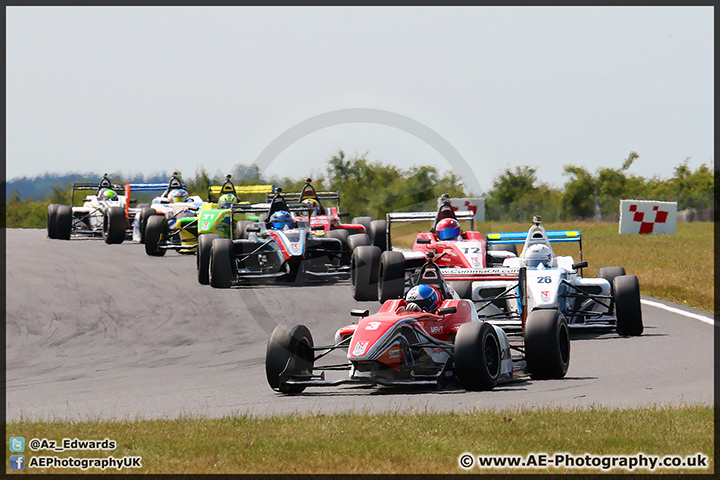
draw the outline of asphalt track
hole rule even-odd
[[[513,406],[531,408],[544,405],[633,407],[643,405],[713,404],[713,325],[652,306],[643,305],[645,332],[641,337],[623,338],[614,333],[573,333],[570,368],[565,379],[549,381],[522,380],[499,386],[491,392],[439,391],[399,391],[387,388],[345,387],[309,389],[301,396],[285,396],[272,391],[265,380],[264,357],[267,339],[275,324],[305,323],[310,329],[317,344],[330,344],[336,329],[351,322],[350,308],[379,309],[379,302],[354,302],[347,283],[302,287],[274,286],[218,290],[196,283],[195,257],[170,252],[162,258],[147,257],[141,244],[108,245],[98,240],[49,241],[43,230],[7,230],[6,404],[7,420],[176,418],[180,415],[218,417],[236,414],[267,415],[299,412],[456,411]],[[676,306],[708,317],[705,313]]]

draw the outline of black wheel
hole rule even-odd
[[[145,243],[145,231],[149,217],[156,215],[159,215],[156,210],[148,207],[145,208],[142,208],[138,214],[139,216],[139,223],[140,243],[143,244]]]
[[[453,281],[448,283],[457,293],[460,298],[472,300],[472,282],[468,281]]]
[[[633,275],[622,275],[614,278],[613,283],[613,293],[617,323],[617,330],[620,335],[637,336],[642,334],[644,328],[643,326],[639,282],[637,276]]]
[[[404,294],[405,280],[405,261],[402,252],[387,251],[383,251],[380,257],[378,276],[378,291],[377,296],[379,301],[382,303],[389,299],[402,298]]]
[[[125,238],[127,227],[127,220],[124,209],[120,207],[111,207],[104,213],[103,230],[103,237],[106,244],[121,244]]]
[[[236,229],[235,231],[236,235],[236,239],[248,239],[247,227],[255,223],[249,220],[241,220],[236,222]]]
[[[372,246],[359,246],[352,253],[350,266],[351,268],[351,283],[353,298],[359,301],[364,301],[377,300],[377,293],[378,271],[381,253],[379,248]]]
[[[359,217],[354,217],[351,222],[353,224],[359,224],[364,226],[366,235],[367,234],[369,234],[370,225],[374,218],[369,216],[361,216]]]
[[[69,240],[72,232],[73,214],[71,206],[59,205],[57,209],[55,224],[56,228],[56,238],[65,240]]]
[[[596,278],[603,278],[607,280],[611,286],[612,290],[613,280],[619,276],[626,275],[626,270],[622,267],[604,267],[599,269],[598,269],[597,273]]]
[[[512,253],[517,256],[517,248],[515,244],[493,244],[489,245],[486,245],[486,251],[508,251]]]
[[[48,204],[47,227],[47,237],[53,239],[57,238],[57,210],[60,205],[58,204]]]
[[[569,329],[565,317],[556,309],[532,310],[528,315],[525,327],[525,350],[527,367],[533,379],[559,379],[564,377],[569,366],[570,354],[570,344]]]
[[[456,335],[454,347],[455,374],[461,387],[467,390],[475,391],[490,390],[496,386],[501,372],[502,349],[498,335],[494,328],[489,323],[481,322],[472,322],[461,325]]]
[[[146,208],[150,208],[150,204],[146,204],[142,203],[144,204],[139,204],[135,207],[141,209]]]
[[[215,288],[230,288],[233,279],[234,251],[233,241],[229,239],[219,238],[212,240],[210,257],[209,278],[210,285]]]
[[[333,262],[334,264],[345,265],[349,265],[350,261],[351,250],[348,244],[349,234],[348,230],[340,229],[334,229],[326,232],[324,236],[327,238],[333,238],[338,239],[341,243],[341,251],[342,253],[340,258],[337,262]]]
[[[198,243],[196,259],[197,273],[198,283],[205,285],[209,284],[209,270],[212,241],[216,238],[221,238],[220,234],[200,234],[198,238]]]
[[[358,246],[370,246],[371,244],[369,238],[367,234],[352,234],[354,235],[349,235],[348,240],[348,246],[351,252],[355,250]]]
[[[305,390],[305,386],[280,384],[281,374],[284,378],[311,375],[314,363],[313,340],[308,328],[303,325],[296,325],[292,327],[278,325],[273,331],[267,345],[266,356],[266,375],[270,387],[277,391],[285,393],[299,393]]]
[[[166,217],[162,215],[155,215],[148,218],[145,230],[145,250],[148,256],[162,256],[166,254],[166,249],[158,247],[159,243],[167,241],[169,233],[168,223]]]
[[[387,250],[386,233],[386,220],[373,220],[370,225],[369,234],[370,241],[372,245],[376,246],[383,251]]]

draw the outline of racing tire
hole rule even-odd
[[[127,219],[125,215],[125,210],[121,207],[110,207],[105,213],[103,219],[103,238],[106,244],[121,244],[125,238],[127,227]]]
[[[386,226],[387,224],[386,220],[373,220],[370,224],[369,233],[368,233],[370,240],[371,244],[381,249],[382,252],[387,250]]]
[[[156,210],[148,207],[143,207],[138,214],[139,216],[139,223],[140,243],[143,244],[145,243],[145,231],[149,217],[156,215],[159,215]]]
[[[486,245],[486,250],[489,251],[508,251],[516,255],[517,257],[517,246],[514,244],[509,244],[505,245],[501,244],[493,244],[489,245]]]
[[[525,351],[527,368],[532,379],[560,379],[566,375],[570,359],[570,337],[567,321],[560,311],[556,309],[540,309],[529,312],[525,327]]]
[[[142,203],[144,204],[139,204],[135,207],[141,209],[146,208],[150,208],[150,204],[148,204]]]
[[[468,281],[453,281],[451,282],[447,282],[449,286],[453,288],[461,299],[467,299],[472,300],[472,282]]]
[[[616,277],[626,275],[626,270],[622,267],[603,267],[597,270],[596,278],[602,278],[606,279],[609,283],[611,287],[611,293],[613,286],[613,282]]]
[[[360,246],[370,246],[372,245],[369,238],[367,234],[352,234],[354,235],[349,235],[348,240],[348,246],[351,252],[356,251],[354,250]]]
[[[70,240],[72,231],[73,217],[72,206],[58,205],[55,222],[56,231],[55,231],[57,239]]]
[[[209,272],[212,241],[216,238],[221,238],[220,234],[200,234],[198,238],[198,243],[196,259],[197,273],[198,282],[203,285],[209,285]]]
[[[60,205],[58,204],[48,204],[47,227],[47,237],[51,239],[57,239],[57,210]]]
[[[378,270],[377,296],[378,300],[382,303],[389,299],[403,298],[405,286],[405,261],[402,252],[385,251],[381,253]]]
[[[353,298],[358,301],[366,301],[377,300],[377,292],[378,274],[381,252],[379,248],[367,245],[357,247],[352,253],[350,266],[351,268],[351,285]]]
[[[148,218],[145,230],[145,250],[147,255],[152,256],[164,256],[166,252],[166,249],[158,247],[160,241],[167,239],[169,230],[166,217],[162,215],[155,215]]]
[[[351,221],[352,224],[357,224],[362,225],[365,229],[365,233],[369,235],[369,231],[371,222],[375,219],[374,218],[369,216],[362,216],[358,217],[354,217]]]
[[[351,250],[348,243],[349,236],[350,236],[348,231],[343,229],[333,229],[326,232],[324,236],[326,238],[334,238],[339,240],[341,244],[341,255],[338,261],[333,263],[341,265],[349,265],[350,261]]]
[[[638,277],[634,275],[622,275],[614,278],[613,283],[613,294],[617,324],[616,325],[618,334],[625,336],[640,336],[643,332],[643,326],[639,282]]]
[[[299,385],[289,385],[281,383],[281,375],[288,376],[311,375],[314,364],[313,340],[309,329],[303,325],[297,325],[290,327],[279,325],[273,330],[267,345],[265,364],[266,368],[266,377],[271,388],[279,392],[291,394],[301,393],[306,387]]]
[[[490,323],[480,322],[469,322],[461,325],[456,335],[454,349],[455,374],[459,384],[463,388],[470,391],[479,391],[490,390],[496,386],[501,374],[502,356],[502,347],[497,333]]]
[[[255,222],[248,220],[240,220],[236,222],[235,231],[236,239],[248,239],[248,235],[247,228]]]
[[[230,288],[233,280],[234,248],[233,240],[221,238],[217,238],[212,241],[210,254],[209,281],[210,285],[215,288]]]

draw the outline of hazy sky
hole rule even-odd
[[[563,165],[572,163],[595,171],[599,166],[620,167],[631,150],[641,155],[629,171],[638,175],[667,177],[688,156],[692,169],[714,160],[714,7],[7,7],[7,81],[6,86],[7,178],[51,172],[120,171],[127,174],[178,170],[191,177],[202,164],[211,174],[228,171],[237,163],[251,164],[280,134],[311,117],[340,109],[371,108],[405,116],[431,129],[455,148],[468,163],[484,190],[503,169],[525,164],[537,169],[537,178],[560,187],[564,182]],[[341,148],[351,155],[368,152],[368,158],[407,167],[426,163],[445,171],[454,167],[425,139],[391,126],[368,123],[344,123],[317,130],[291,144],[266,168],[265,173],[298,177],[323,171],[327,160]]]

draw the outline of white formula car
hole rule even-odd
[[[535,216],[529,232],[491,233],[487,235],[487,244],[503,245],[521,242],[524,238],[524,246],[520,256],[506,258],[502,266],[518,270],[518,279],[513,281],[500,280],[473,282],[471,296],[478,309],[478,315],[485,320],[507,329],[522,329],[530,316],[555,314],[565,317],[570,328],[593,327],[614,327],[620,335],[642,335],[643,328],[638,276],[627,275],[623,267],[607,267],[599,269],[596,278],[584,278],[579,270],[587,267],[587,262],[582,261],[581,233],[577,230],[563,231],[547,231],[541,226],[541,216]],[[555,242],[577,242],[580,246],[580,262],[575,263],[572,256],[556,256],[550,245]]]

